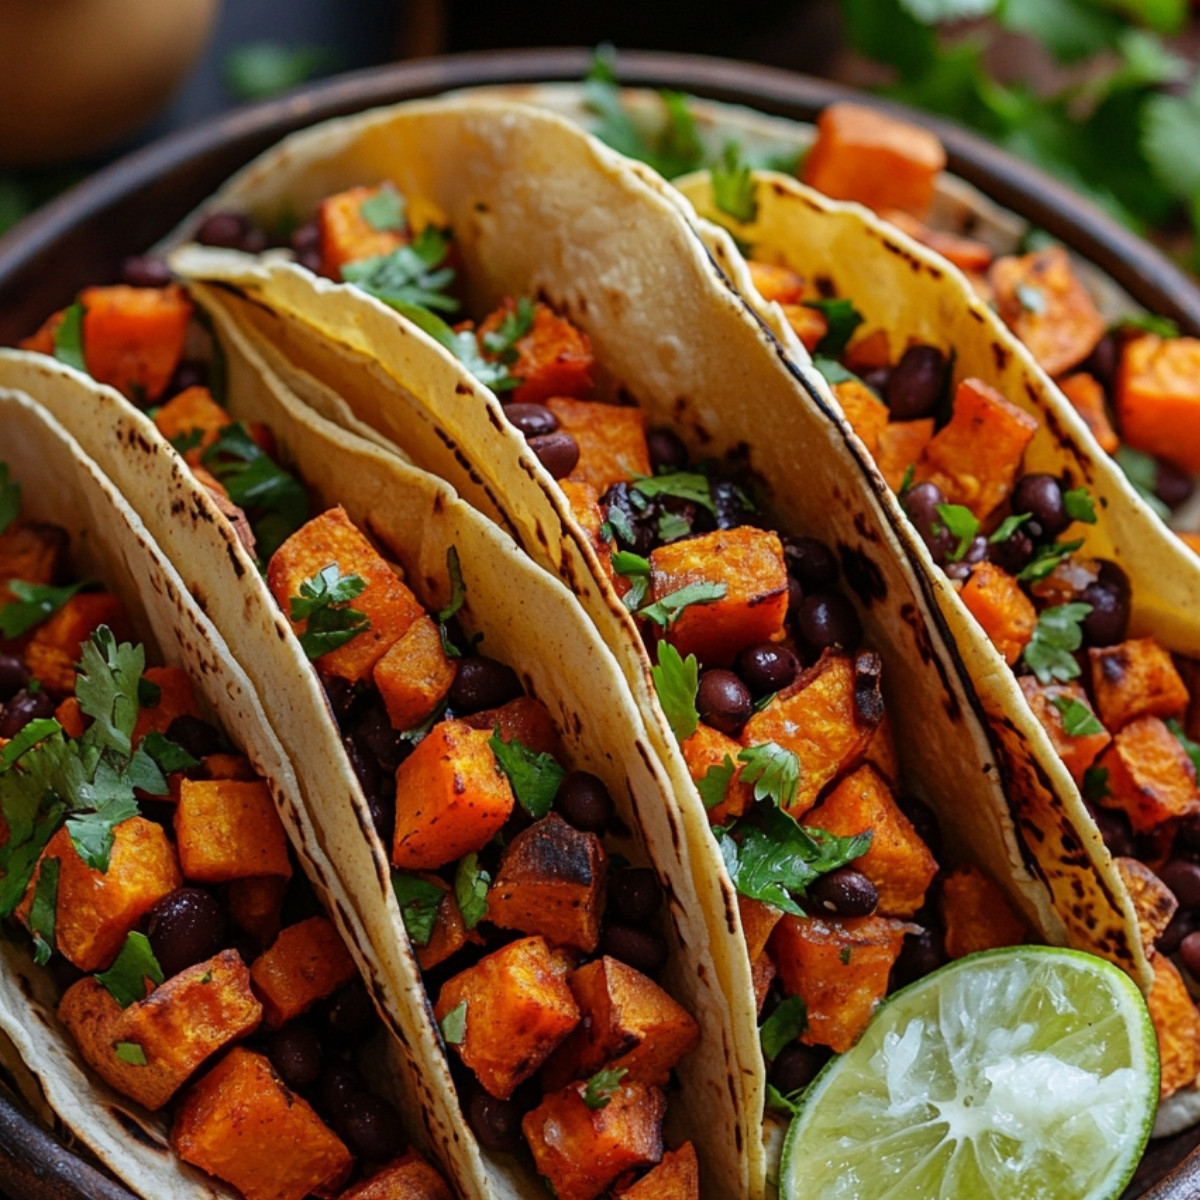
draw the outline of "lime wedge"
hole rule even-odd
[[[987,952],[964,958],[902,990],[881,1006],[861,1040],[851,1050],[832,1060],[809,1088],[786,1138],[779,1177],[782,1200],[1103,1200],[1118,1196],[1132,1175],[1153,1126],[1160,1071],[1154,1032],[1144,1000],[1133,982],[1110,963],[1077,951],[1028,946]]]

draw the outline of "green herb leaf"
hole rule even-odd
[[[612,556],[611,562],[615,572],[625,577],[649,577],[651,572],[651,565],[648,559],[629,551],[617,551]]]
[[[21,505],[21,486],[19,482],[10,481],[10,469],[7,463],[0,461],[0,533],[6,531],[19,516]]]
[[[1084,773],[1081,791],[1084,799],[1094,804],[1098,803],[1111,794],[1109,786],[1109,769],[1105,768],[1092,766],[1087,768]]]
[[[454,885],[455,895],[462,917],[465,928],[470,932],[487,915],[487,898],[491,877],[488,872],[478,866],[478,854],[472,853],[465,856],[460,860],[456,869]]]
[[[1022,525],[1032,517],[1030,513],[1012,514],[1005,518],[999,526],[988,539],[989,544],[999,544],[1008,540],[1017,530]]]
[[[715,504],[711,496],[709,479],[701,473],[685,471],[671,471],[651,477],[636,477],[633,486],[634,491],[644,497],[651,498],[666,495],[697,504],[715,514]]]
[[[376,256],[344,264],[341,273],[343,279],[392,307],[412,306],[452,313],[457,311],[459,303],[445,292],[456,276],[453,268],[444,266],[450,247],[449,239],[432,226],[428,226],[410,242],[384,255]]]
[[[1086,705],[1076,698],[1065,696],[1056,696],[1051,698],[1051,702],[1061,715],[1064,732],[1071,738],[1090,736],[1104,732],[1104,727]]]
[[[691,534],[692,530],[692,522],[685,516],[668,511],[663,511],[659,516],[657,531],[659,537],[665,544],[676,541]]]
[[[103,873],[108,871],[116,826],[138,815],[139,809],[135,798],[130,797],[116,797],[102,804],[93,811],[75,814],[67,818],[66,827],[76,851],[88,867]]]
[[[1029,563],[1018,573],[1017,578],[1020,582],[1035,582],[1048,576],[1062,560],[1081,548],[1084,544],[1082,538],[1068,542],[1044,544],[1038,547]]]
[[[953,504],[941,504],[936,506],[936,511],[949,532],[958,539],[958,545],[946,556],[950,562],[959,562],[969,549],[979,530],[979,522],[967,507]],[[934,533],[941,532],[935,528]]]
[[[18,637],[47,619],[64,606],[69,599],[89,584],[87,580],[63,587],[35,584],[19,580],[12,580],[6,585],[17,599],[6,604],[0,611],[0,637],[11,639]]]
[[[514,389],[519,386],[521,381],[511,376],[504,363],[484,357],[479,348],[476,333],[469,329],[456,332],[437,315],[420,305],[394,301],[389,304],[424,332],[438,342],[466,368],[478,382],[496,392]]]
[[[1170,518],[1171,510],[1155,493],[1157,466],[1153,457],[1133,449],[1123,444],[1118,449],[1114,457],[1132,486],[1138,494],[1155,512],[1164,521]]]
[[[437,613],[437,618],[444,653],[450,658],[461,658],[462,654],[449,637],[447,626],[449,621],[459,613],[465,601],[466,590],[462,574],[460,560],[456,546],[452,545],[448,548],[446,557],[448,575],[451,587],[451,596],[448,605]]]
[[[1166,723],[1170,731],[1190,758],[1198,773],[1200,773],[1200,745],[1188,737],[1180,721],[1175,718],[1169,718]]]
[[[499,767],[509,779],[516,799],[528,813],[536,819],[544,817],[551,809],[555,795],[566,773],[553,757],[546,753],[535,753],[516,738],[506,742],[501,738],[498,726],[489,741]]]
[[[135,931],[129,933],[121,950],[109,971],[97,973],[96,978],[109,992],[123,1009],[146,996],[145,980],[149,978],[156,985],[163,983],[164,975],[145,934]]]
[[[908,494],[911,490],[914,484],[915,472],[915,463],[909,463],[905,471],[900,487],[897,492],[897,496],[901,503],[903,504]]]
[[[714,203],[719,210],[744,224],[756,221],[758,209],[756,188],[749,165],[742,162],[738,144],[734,141],[727,141],[723,149],[722,155],[711,171],[711,181]]]
[[[628,545],[636,543],[637,532],[630,517],[623,509],[614,505],[609,507],[607,515],[607,523],[620,539]]]
[[[585,1104],[590,1110],[599,1110],[605,1108],[619,1089],[621,1081],[628,1072],[628,1068],[605,1068],[593,1075],[586,1083],[582,1097]]]
[[[1125,332],[1142,332],[1151,333],[1166,340],[1177,339],[1182,335],[1178,324],[1172,319],[1155,314],[1139,313],[1122,317],[1109,331],[1118,333]]]
[[[760,1043],[764,1057],[770,1062],[806,1030],[808,1024],[806,1004],[800,996],[790,996],[783,1001],[759,1028]]]
[[[831,386],[845,382],[862,382],[858,377],[833,358],[818,354],[813,357],[814,366]]]
[[[695,783],[706,810],[712,810],[724,801],[730,784],[737,768],[731,757],[726,753],[721,764],[711,765],[705,774]]]
[[[55,945],[56,907],[61,864],[58,858],[48,858],[43,860],[40,866],[29,918],[29,927],[34,939],[34,960],[37,965],[44,965],[49,961]]]
[[[1094,525],[1097,520],[1093,501],[1087,489],[1083,487],[1066,490],[1063,494],[1064,509],[1066,513],[1072,520]]]
[[[199,765],[199,761],[182,747],[157,731],[151,731],[141,739],[138,749],[152,759],[164,774],[188,770]]]
[[[1044,315],[1047,310],[1047,302],[1044,292],[1039,288],[1033,285],[1023,283],[1016,285],[1014,290],[1017,299],[1022,308],[1035,315]]]
[[[515,310],[506,312],[498,327],[482,335],[483,350],[508,366],[514,365],[518,358],[517,342],[531,331],[537,307],[529,297],[521,297],[518,301]]]
[[[1155,175],[1175,198],[1186,203],[1200,194],[1200,163],[1197,159],[1196,148],[1200,143],[1200,77],[1186,96],[1156,95],[1147,98],[1141,110],[1141,148]]]
[[[857,328],[863,323],[864,319],[848,298],[835,298],[801,302],[804,306],[820,312],[826,317],[827,331],[815,348],[814,356],[836,360],[841,356]]]
[[[112,631],[106,626],[101,626],[82,644],[80,670],[77,678],[75,695],[84,714],[93,718],[93,724],[88,731],[89,742],[127,757],[132,754],[131,737],[137,720],[139,684],[145,668],[145,647],[125,643],[118,645]]]
[[[86,313],[84,306],[77,302],[68,307],[64,312],[63,317],[54,332],[53,339],[54,358],[66,365],[84,373],[88,373],[84,351],[84,320]]]
[[[348,607],[348,603],[366,589],[366,582],[358,575],[342,576],[337,562],[328,565],[315,575],[300,583],[300,595],[289,597],[289,608],[292,622],[307,621],[306,629],[298,636],[301,646],[310,660],[314,660],[344,645],[372,627],[362,611]]]
[[[406,218],[406,203],[404,198],[391,182],[385,182],[374,195],[363,201],[359,208],[360,215],[372,229],[379,233],[404,230]]]
[[[443,1038],[448,1045],[460,1045],[466,1037],[467,1002],[464,998],[454,1009],[449,1011],[440,1023],[440,1028]]]
[[[36,745],[47,738],[62,732],[62,726],[55,718],[39,718],[30,722],[0,749],[0,772],[5,771],[14,764],[26,753]]]
[[[143,676],[138,685],[138,699],[139,707],[143,709],[150,709],[157,708],[161,702],[162,696],[161,688],[147,677]]]
[[[118,1041],[114,1047],[114,1056],[121,1061],[131,1065],[140,1066],[147,1066],[147,1058],[143,1047],[138,1043],[130,1041]]]
[[[1046,609],[1040,614],[1031,639],[1023,653],[1023,659],[1044,686],[1054,680],[1066,682],[1080,675],[1080,668],[1072,653],[1081,647],[1083,637],[1080,623],[1092,610],[1092,605],[1080,602],[1074,602]]]
[[[689,606],[713,603],[723,598],[727,592],[727,585],[723,582],[696,582],[679,589],[638,610],[639,615],[665,628],[669,628]]]
[[[689,654],[685,660],[669,642],[661,641],[658,645],[656,666],[652,667],[652,674],[661,707],[678,741],[683,742],[695,732],[700,722],[696,706],[699,667],[695,654]]]
[[[798,756],[773,742],[744,748],[738,755],[740,761],[745,764],[742,773],[742,781],[754,784],[754,796],[757,801],[767,799],[785,809],[795,802],[800,776],[800,762]]]
[[[192,450],[200,447],[204,439],[204,431],[198,428],[194,428],[173,436],[170,440],[170,444],[179,455],[185,456]]]
[[[438,909],[447,892],[445,888],[409,872],[393,869],[391,873],[392,886],[399,906],[406,930],[413,945],[420,947],[428,945],[435,928]]]
[[[224,66],[225,83],[230,92],[239,100],[263,99],[291,89],[334,66],[337,58],[325,47],[317,45],[286,45],[269,41],[258,41],[236,46],[227,56]]]
[[[766,1106],[768,1110],[790,1117],[795,1116],[799,1109],[799,1100],[803,1093],[804,1089],[799,1089],[786,1095],[778,1090],[774,1085],[768,1083],[767,1090]]]

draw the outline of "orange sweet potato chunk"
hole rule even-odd
[[[417,618],[375,665],[372,678],[383,700],[392,726],[399,731],[413,729],[427,720],[448,693],[456,675],[457,665],[445,654],[438,625],[427,614]]]
[[[689,1140],[675,1150],[666,1152],[658,1165],[653,1168],[627,1189],[619,1189],[614,1194],[625,1200],[700,1200],[700,1182],[698,1162],[693,1144]]]
[[[544,937],[551,946],[571,947],[590,955],[598,945],[606,892],[607,859],[597,835],[576,830],[553,811],[516,835],[505,849],[487,898],[487,919],[499,927]]]
[[[230,917],[237,928],[254,938],[260,949],[270,945],[278,935],[282,925],[282,909],[289,880],[280,876],[268,875],[240,878],[229,882],[226,895]]]
[[[1200,338],[1183,338],[1166,339],[1147,333],[1132,339],[1124,344],[1116,385],[1115,401],[1118,423],[1124,440],[1136,449],[1163,457],[1193,473],[1200,472]]]
[[[1109,772],[1107,781],[1110,794],[1100,801],[1107,806],[1123,809],[1129,816],[1134,832],[1147,833],[1170,819],[1200,812],[1200,793],[1196,785],[1196,770],[1188,755],[1164,723],[1156,717],[1141,717],[1131,722],[1116,734],[1112,743],[1098,763]]]
[[[778,974],[778,969],[768,953],[765,951],[752,961],[751,968],[752,984],[754,991],[756,1016],[761,1017],[764,1004],[771,986]]]
[[[321,274],[340,282],[342,278],[341,268],[348,263],[391,253],[409,240],[406,228],[378,230],[361,214],[362,203],[373,198],[386,188],[394,190],[393,184],[384,183],[373,187],[355,187],[326,198],[318,207],[317,222],[320,236]]]
[[[729,665],[738,651],[751,643],[782,638],[788,603],[788,582],[779,535],[745,525],[731,530],[719,530],[656,548],[651,554],[652,600],[657,601],[694,583],[723,584],[725,594],[713,602],[688,606],[667,630],[666,637],[684,657],[694,652],[703,665]]]
[[[876,456],[876,464],[892,490],[897,491],[901,488],[909,468],[915,466],[934,434],[934,418],[923,418],[904,422],[890,422],[879,434]]]
[[[1037,625],[1037,613],[1033,604],[1021,589],[1017,579],[994,564],[985,561],[976,565],[960,592],[961,599],[1007,664],[1011,667],[1019,660]]]
[[[468,934],[453,888],[438,876],[430,873],[420,873],[419,878],[441,889],[444,893],[436,912],[434,925],[428,941],[422,946],[412,945],[422,971],[427,971],[449,958],[465,945],[472,935]]]
[[[337,1200],[453,1200],[452,1194],[437,1170],[413,1150],[409,1150],[405,1155],[384,1167],[370,1178],[342,1193]]]
[[[799,1039],[809,1045],[825,1045],[840,1053],[850,1048],[859,1039],[878,1003],[886,993],[889,973],[902,947],[904,935],[912,927],[899,921],[877,916],[839,919],[785,915],[771,934],[770,949],[787,994],[801,996],[807,1008],[808,1026]]]
[[[56,696],[63,696],[74,692],[76,677],[75,665],[80,661],[82,643],[101,626],[108,626],[120,642],[128,632],[124,607],[118,597],[106,592],[73,595],[58,611],[33,631],[25,652],[26,665],[47,691]]]
[[[884,327],[877,327],[868,333],[858,330],[843,355],[843,361],[848,368],[857,374],[862,374],[878,368],[888,368],[892,362],[888,332]]]
[[[559,486],[568,501],[572,517],[585,533],[610,579],[613,575],[610,558],[613,543],[603,535],[605,515],[599,504],[600,492],[594,487],[570,478],[559,480]]]
[[[185,778],[181,783],[174,824],[182,868],[187,879],[207,883],[221,883],[252,876],[276,875],[288,878],[292,874],[286,834],[265,781],[193,780]]]
[[[934,134],[863,105],[841,102],[827,106],[817,119],[817,138],[804,162],[801,177],[805,183],[834,198],[857,201],[873,209],[897,209],[923,219],[932,203],[936,179],[946,163],[945,152]]]
[[[814,352],[828,331],[828,321],[825,315],[817,309],[801,304],[785,304],[781,306],[785,317],[796,336],[810,353]]]
[[[461,721],[444,721],[434,727],[396,771],[397,812],[392,854],[392,864],[403,869],[432,870],[482,848],[506,822],[515,802],[509,781],[500,769],[489,744],[492,733],[487,730],[475,730]]]
[[[233,419],[223,407],[216,403],[208,389],[202,386],[194,386],[179,393],[159,408],[154,417],[154,424],[165,439],[170,440],[199,432],[201,436],[198,444],[187,449],[182,456],[193,467],[199,464],[204,450],[217,441],[220,431],[233,423]]]
[[[746,263],[754,286],[764,300],[785,305],[797,305],[804,299],[805,287],[805,279],[799,274],[784,264],[773,264],[749,258]]]
[[[889,713],[885,712],[866,749],[865,758],[894,789],[900,777],[899,761]]]
[[[651,475],[651,469],[645,431],[645,413],[639,408],[557,397],[546,399],[545,404],[558,418],[560,430],[569,434],[575,439],[580,451],[578,462],[568,478],[574,482],[588,485],[601,494],[616,482],[632,482],[634,477]]]
[[[1141,941],[1147,952],[1152,951],[1156,942],[1168,925],[1178,908],[1178,902],[1175,896],[1150,867],[1136,859],[1128,857],[1115,857],[1114,861],[1132,901],[1137,917]]]
[[[746,812],[753,803],[753,786],[742,781],[743,764],[739,762],[738,757],[743,747],[735,740],[701,722],[695,731],[680,746],[692,779],[698,782],[706,776],[711,769],[722,767],[727,758],[734,764],[735,770],[726,789],[724,799],[708,811],[708,819],[713,826],[723,825]]]
[[[350,1152],[301,1097],[290,1091],[279,1079],[266,1056],[235,1046],[226,1057],[189,1089],[175,1117],[171,1137],[175,1149],[182,1159],[235,1186],[247,1200],[302,1200],[312,1192],[335,1193],[346,1181],[354,1163]]]
[[[966,865],[955,868],[943,880],[940,903],[945,925],[945,951],[950,958],[957,958],[979,951],[1016,945],[1025,941],[1026,931],[1023,923],[1013,912],[1003,894],[990,878],[973,866]]]
[[[1185,712],[1189,699],[1188,691],[1168,652],[1151,636],[1126,641],[1113,646],[1090,648],[1088,652],[1091,668],[1092,688],[1100,718],[1106,727],[1115,731],[1141,716],[1179,717]]]
[[[63,528],[50,524],[19,519],[0,533],[0,606],[13,597],[4,585],[10,580],[19,580],[35,584],[50,584],[64,582],[69,560],[69,536]]]
[[[501,740],[507,743],[515,739],[536,753],[546,753],[557,759],[562,759],[564,752],[559,733],[547,708],[542,702],[531,696],[523,695],[499,707],[475,713],[463,718],[464,723],[474,729],[486,730],[490,733],[498,730]]]
[[[1146,999],[1157,1037],[1160,1061],[1160,1099],[1164,1099],[1181,1088],[1191,1085],[1200,1073],[1200,1015],[1177,968],[1166,956],[1156,953],[1152,957],[1155,981]]]
[[[356,967],[337,930],[326,917],[316,916],[285,928],[269,949],[254,960],[249,972],[256,992],[262,1000],[265,1024],[274,1030],[309,1009],[312,1005],[355,977]]]
[[[366,582],[366,589],[350,603],[352,608],[365,614],[371,627],[342,646],[315,660],[321,674],[359,683],[369,678],[377,662],[424,612],[417,599],[339,506],[314,518],[284,542],[271,558],[267,574],[268,584],[280,608],[290,616],[290,597],[300,596],[300,585],[335,562],[342,576],[357,575]],[[307,622],[292,622],[298,633],[304,629]]]
[[[1078,785],[1082,785],[1084,774],[1111,741],[1111,734],[1102,727],[1098,732],[1073,735],[1068,734],[1064,725],[1065,715],[1055,702],[1081,705],[1090,714],[1095,715],[1086,692],[1077,682],[1042,684],[1032,675],[1018,677],[1018,683],[1034,714],[1046,732],[1055,750]]]
[[[624,1084],[616,1088],[606,1106],[592,1110],[584,1101],[585,1083],[579,1082],[549,1095],[523,1118],[522,1129],[532,1153],[537,1171],[548,1180],[558,1200],[595,1200],[626,1172],[656,1164],[663,1156],[662,1126],[667,1100],[659,1088],[638,1083]]]
[[[801,764],[797,798],[788,811],[797,819],[814,805],[823,788],[864,753],[884,713],[878,690],[880,665],[878,657],[869,651],[853,656],[827,650],[818,662],[749,719],[742,731],[741,741],[745,747],[773,742],[797,755]]]
[[[762,901],[747,897],[739,893],[737,898],[742,927],[748,954],[752,961],[756,961],[766,948],[771,933],[783,914],[782,911]]]
[[[869,765],[864,765],[841,781],[825,801],[805,818],[805,825],[840,836],[851,836],[868,831],[872,832],[871,848],[852,864],[875,884],[878,894],[878,912],[886,916],[911,916],[923,905],[926,891],[937,873],[938,865],[932,854],[894,800],[887,784]]]
[[[465,1032],[461,1042],[454,1047],[485,1089],[498,1099],[507,1099],[521,1082],[532,1076],[579,1022],[581,1014],[561,967],[543,937],[530,937],[511,942],[444,983],[434,1009],[438,1023],[465,1003]]]
[[[998,391],[976,378],[960,381],[956,392],[952,420],[928,442],[917,461],[915,482],[931,481],[940,487],[948,503],[963,505],[983,522],[1010,493],[1021,467],[1023,455],[1039,424],[1036,419],[1005,399]]]
[[[86,310],[83,325],[84,360],[89,373],[99,382],[109,384],[137,403],[153,403],[163,394],[183,356],[193,306],[182,288],[173,284],[161,289],[124,286],[94,287],[85,289],[78,298]]]
[[[75,696],[69,696],[58,705],[53,716],[62,727],[65,735],[70,738],[78,739],[82,737],[87,727],[81,707],[78,700]]]
[[[201,717],[189,675],[181,667],[149,667],[142,677],[160,691],[159,701],[153,706],[139,706],[137,721],[132,736],[132,743],[135,748],[147,734],[155,731],[165,735],[171,724],[177,718],[183,716]]]
[[[512,403],[543,403],[551,397],[585,398],[590,393],[594,360],[588,335],[564,317],[557,316],[548,305],[538,302],[535,306],[534,318],[530,331],[516,342],[517,360],[509,369],[511,374],[523,382],[509,394]],[[481,345],[485,335],[498,327],[508,313],[515,311],[516,304],[507,298],[503,305],[484,320],[479,331]]]
[[[880,437],[889,420],[889,411],[886,405],[864,384],[857,380],[848,380],[834,385],[833,391],[841,406],[844,416],[866,447],[872,457],[877,456]]]
[[[1065,396],[1082,418],[1105,453],[1114,454],[1118,448],[1120,441],[1108,417],[1104,388],[1093,376],[1085,372],[1078,372],[1059,380],[1059,386]]]

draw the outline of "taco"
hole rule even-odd
[[[400,1115],[416,1134],[420,1094],[402,1091],[404,1044],[380,1024],[359,971],[373,971],[367,941],[302,807],[296,775],[247,678],[127,502],[51,416],[19,393],[0,392],[5,461],[0,470],[0,789],[6,839],[0,853],[0,1030],[21,1059],[27,1098],[136,1193],[156,1200],[243,1196],[247,1200],[400,1194],[423,1200],[449,1200],[450,1191],[435,1169],[405,1144]]]

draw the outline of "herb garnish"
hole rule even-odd
[[[0,608],[0,637],[11,639],[18,637],[47,619],[64,606],[68,600],[88,584],[87,580],[63,587],[35,584],[19,580],[12,580],[7,583],[9,591],[17,598]]]
[[[0,533],[5,532],[19,516],[21,504],[21,484],[15,481],[10,481],[10,470],[7,462],[0,462]]]
[[[1051,698],[1051,703],[1060,713],[1064,732],[1071,738],[1084,737],[1104,733],[1104,727],[1088,707],[1077,698],[1059,695]]]
[[[696,786],[706,809],[711,810],[721,804],[726,796],[737,767],[732,758],[726,753],[721,763],[710,766],[703,777],[696,781]]]
[[[865,321],[848,297],[802,301],[803,306],[818,311],[826,317],[827,331],[815,348],[814,355],[833,360],[838,359],[845,350],[855,331]]]
[[[489,740],[489,744],[501,769],[510,781],[515,798],[532,817],[539,820],[550,811],[557,791],[566,772],[549,753],[535,753],[515,737],[507,742],[503,740],[498,726]]]
[[[1064,511],[1073,520],[1089,524],[1095,524],[1097,520],[1093,501],[1087,489],[1082,487],[1066,490],[1063,494]]]
[[[1092,610],[1092,605],[1081,602],[1073,602],[1044,610],[1039,616],[1030,641],[1023,651],[1023,659],[1044,686],[1054,680],[1066,682],[1080,675],[1080,668],[1072,653],[1081,647],[1083,636],[1080,623]]]
[[[1169,520],[1172,510],[1155,494],[1157,468],[1154,458],[1123,444],[1117,450],[1114,457],[1131,485],[1138,494],[1155,512],[1162,520]]]
[[[139,1043],[131,1041],[120,1041],[115,1044],[113,1049],[114,1055],[117,1059],[130,1065],[141,1066],[147,1066],[147,1059],[144,1049]]]
[[[53,333],[53,353],[56,360],[84,373],[88,373],[84,353],[84,319],[87,312],[81,303],[77,302],[65,309],[61,321]]]
[[[348,607],[349,602],[364,592],[368,583],[358,575],[342,576],[338,564],[334,562],[321,569],[317,574],[299,584],[299,595],[289,597],[289,611],[292,622],[308,621],[305,630],[299,634],[299,642],[309,660],[315,660],[345,645],[372,627],[363,611]]]
[[[409,938],[415,946],[422,947],[428,945],[434,931],[439,906],[447,894],[445,888],[409,872],[393,869],[391,873],[391,882]]]
[[[800,762],[797,755],[773,742],[744,748],[737,757],[744,765],[741,778],[744,782],[754,784],[754,796],[756,801],[768,799],[785,809],[795,802],[800,778]]]
[[[727,585],[723,582],[712,582],[701,581],[684,586],[638,610],[638,615],[668,629],[689,606],[713,603],[723,598],[727,592]]]
[[[470,853],[460,860],[456,869],[454,884],[455,897],[467,932],[473,930],[486,915],[488,889],[491,882],[490,874],[478,866],[478,853]]]
[[[1036,582],[1048,576],[1062,560],[1082,547],[1084,543],[1082,539],[1061,543],[1056,542],[1042,545],[1038,547],[1029,563],[1018,573],[1017,578],[1020,582]]]
[[[1188,737],[1180,721],[1176,718],[1169,718],[1166,722],[1168,728],[1191,760],[1196,769],[1200,774],[1200,745]]]
[[[804,1032],[808,1024],[806,1004],[801,996],[791,996],[782,1001],[759,1029],[760,1043],[764,1057],[772,1061],[781,1051],[793,1042]]]
[[[756,221],[758,210],[756,195],[756,185],[752,178],[750,166],[742,162],[739,145],[733,141],[727,141],[724,147],[721,156],[711,169],[711,184],[715,207],[744,225]]]
[[[37,965],[45,965],[51,957],[55,943],[56,913],[57,898],[61,864],[58,858],[46,858],[40,865],[29,917],[29,928],[34,940],[34,960]]]
[[[695,733],[700,722],[696,706],[699,666],[695,654],[689,654],[685,660],[673,645],[665,640],[658,643],[657,664],[651,670],[660,705],[678,741],[682,742]]]
[[[997,529],[988,538],[989,544],[999,544],[1006,541],[1027,521],[1031,519],[1032,514],[1028,513],[1012,514],[1005,518]]]
[[[700,505],[715,514],[715,504],[711,496],[709,478],[698,472],[678,470],[649,477],[645,476],[636,476],[632,486],[635,493],[648,498],[665,495]]]
[[[97,974],[96,978],[109,992],[123,1009],[146,997],[145,979],[149,978],[156,985],[163,983],[164,974],[151,948],[148,938],[140,932],[134,931],[128,934],[120,952],[109,970]]]
[[[1111,794],[1108,782],[1110,773],[1108,768],[1092,766],[1087,768],[1084,773],[1081,790],[1084,799],[1092,803],[1098,803]]]
[[[449,250],[449,239],[430,225],[411,241],[386,254],[347,263],[341,269],[342,279],[366,292],[391,307],[403,311],[402,306],[413,306],[450,313],[457,312],[458,301],[444,292],[456,277],[453,268],[443,266]]]
[[[517,342],[529,333],[533,325],[536,309],[533,301],[523,296],[517,302],[515,309],[507,311],[498,326],[482,335],[483,350],[506,366],[513,366],[518,360]]]
[[[467,1001],[464,999],[454,1008],[447,1013],[440,1023],[440,1029],[445,1042],[450,1045],[460,1045],[466,1037]]]
[[[384,182],[376,193],[362,202],[359,207],[360,215],[375,232],[387,232],[403,230],[405,225],[406,201],[391,182]]]
[[[462,574],[460,561],[456,546],[452,545],[448,548],[446,558],[448,575],[451,587],[451,595],[448,604],[436,614],[443,650],[448,658],[462,658],[462,653],[449,637],[448,622],[457,615],[465,602],[466,590]]]
[[[619,1089],[621,1081],[628,1072],[628,1068],[605,1068],[593,1075],[585,1085],[582,1097],[585,1104],[590,1110],[599,1110],[605,1108]]]
[[[958,539],[958,545],[946,555],[949,562],[961,561],[973,542],[979,530],[979,521],[969,509],[964,506],[953,504],[938,504],[935,510],[949,533]],[[942,531],[936,525],[933,531],[935,535]]]

